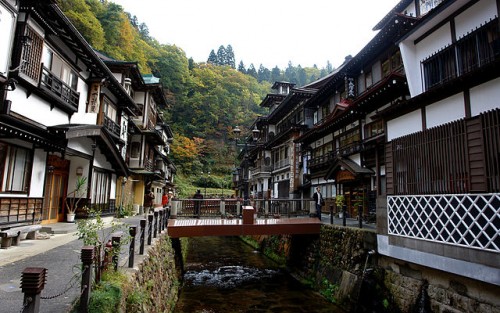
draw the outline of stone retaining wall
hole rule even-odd
[[[138,266],[132,275],[131,280],[133,284],[131,292],[127,297],[127,312],[172,312],[178,299],[179,285],[179,281],[178,272],[176,268],[174,251],[172,247],[171,240],[166,234],[161,234],[160,236],[147,251],[147,255]]]
[[[482,283],[471,279],[438,271],[382,256],[367,254],[371,250],[376,250],[376,233],[370,230],[340,227],[333,225],[323,225],[319,236],[256,236],[243,238],[261,248],[264,253],[288,267],[293,275],[348,311],[369,312],[475,312],[500,313],[500,287]]]

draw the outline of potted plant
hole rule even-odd
[[[343,218],[343,207],[342,209],[345,199],[344,195],[336,195],[335,200],[336,206],[339,213],[339,218]]]
[[[66,210],[67,222],[74,222],[75,218],[76,211],[79,203],[86,194],[87,177],[83,176],[78,176],[75,185],[75,189],[68,193],[65,200],[66,204]]]

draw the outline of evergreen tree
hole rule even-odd
[[[279,66],[275,66],[272,70],[271,73],[270,82],[273,83],[277,81],[281,81],[282,79],[281,70],[277,67]]]
[[[298,82],[298,80],[296,70],[293,65],[291,61],[289,61],[288,66],[285,70],[284,77],[285,80],[289,82],[297,84]]]
[[[247,73],[246,69],[242,60],[241,60],[238,66],[238,71],[244,74],[248,74]]]
[[[263,66],[264,65],[260,64],[258,72],[258,80],[259,82],[266,81],[270,81],[271,77],[271,71]]]
[[[228,65],[232,68],[236,68],[235,61],[235,57],[233,49],[231,45],[229,43],[226,48],[226,65]]]
[[[226,48],[222,45],[218,48],[217,55],[217,63],[214,64],[218,65],[228,65],[227,62],[227,53]]]
[[[256,70],[252,62],[249,67],[247,71],[247,75],[249,75],[257,79],[258,77],[257,71]]]
[[[216,65],[218,64],[218,60],[217,56],[214,51],[213,48],[210,53],[208,58],[207,63]]]
[[[327,60],[327,62],[326,69],[327,73],[331,73],[333,71],[333,67],[331,63]]]
[[[307,82],[307,78],[306,71],[300,66],[302,65],[298,65],[296,72],[297,74],[297,80],[298,78],[297,84],[300,86],[304,86]]]

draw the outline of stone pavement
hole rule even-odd
[[[0,249],[0,313],[21,312],[24,294],[20,290],[21,274],[26,267],[41,267],[47,269],[46,284],[41,294],[42,298],[50,298],[41,300],[40,311],[50,313],[68,312],[75,300],[79,298],[80,294],[81,272],[80,267],[81,263],[80,254],[83,243],[76,237],[76,223],[57,223],[46,225],[40,232],[51,231],[50,239],[22,240],[19,245],[6,249]],[[137,216],[119,220],[126,224],[139,226],[139,221],[143,216]],[[111,232],[110,225],[112,218],[103,217],[108,232]],[[122,252],[128,252],[128,249],[122,248]]]

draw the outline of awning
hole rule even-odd
[[[9,138],[23,140],[32,143],[36,147],[40,147],[45,149],[48,151],[64,151],[66,146],[66,141],[64,136],[58,136],[58,134],[49,132],[50,131],[26,123],[20,120],[7,115],[0,115],[0,138]]]
[[[110,135],[104,130],[102,126],[98,125],[80,125],[78,126],[67,126],[66,135],[66,139],[70,139],[83,137],[87,137],[96,139],[96,142],[102,152],[105,156],[108,162],[110,162],[115,170],[116,174],[119,176],[128,176],[128,169],[126,164]]]
[[[335,162],[331,165],[325,175],[324,179],[335,179],[337,183],[353,181],[366,176],[370,176],[375,173],[371,170],[361,166],[349,158],[338,157]]]

